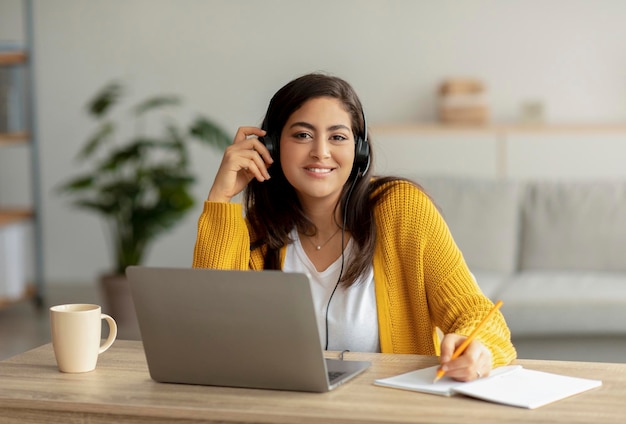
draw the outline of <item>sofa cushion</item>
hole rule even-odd
[[[494,303],[499,299],[498,297],[503,285],[510,279],[510,274],[506,273],[499,273],[487,271],[478,271],[473,273],[474,278],[484,295],[491,299]]]
[[[626,271],[626,182],[592,181],[542,181],[534,181],[528,185],[525,195],[522,214],[522,240],[520,264],[522,270],[577,270]]]
[[[447,223],[456,242],[461,250],[468,265],[473,272],[486,271],[501,273],[511,273],[515,271],[517,264],[520,227],[520,205],[522,188],[521,183],[505,180],[425,176],[412,176],[413,180],[422,185],[438,207]]]
[[[513,276],[495,296],[503,301],[502,312],[506,319],[513,336],[542,335],[605,334],[626,334],[626,274],[603,272],[580,272],[528,271]]]

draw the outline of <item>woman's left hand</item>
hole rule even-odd
[[[492,365],[492,355],[489,349],[477,340],[473,340],[459,357],[453,360],[451,358],[456,348],[463,343],[466,337],[458,334],[451,333],[445,335],[441,344],[441,350],[440,361],[447,376],[459,381],[471,381],[489,375]]]

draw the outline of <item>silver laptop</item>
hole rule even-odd
[[[369,362],[332,359],[325,359],[319,336],[309,281],[305,274],[276,271],[245,271],[131,266],[125,271],[129,280],[151,378],[160,382],[318,392],[324,392],[332,389],[363,371],[369,366]]]

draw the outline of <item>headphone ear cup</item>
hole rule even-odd
[[[274,137],[270,136],[271,135],[267,135],[263,137],[259,137],[259,139],[265,146],[269,151],[272,158],[276,161],[279,159],[278,154],[278,145]]]
[[[363,138],[359,137],[356,144],[355,149],[355,158],[354,167],[357,173],[357,174],[364,175],[368,171],[370,163],[370,158],[369,143]]]

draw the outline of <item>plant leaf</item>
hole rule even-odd
[[[82,150],[79,153],[77,157],[80,161],[86,159],[92,155],[100,146],[104,142],[109,139],[110,135],[113,134],[115,128],[112,122],[109,121],[102,124],[91,138],[89,138]]]
[[[174,106],[179,105],[181,101],[179,96],[173,95],[163,95],[150,98],[144,101],[137,105],[134,109],[134,113],[136,116],[140,116],[147,112],[151,110],[156,109],[167,106]]]
[[[232,137],[216,123],[206,117],[198,116],[191,125],[189,132],[190,135],[203,142],[211,146],[220,150],[223,150],[231,144],[232,144]]]
[[[88,209],[96,211],[106,216],[115,213],[116,209],[115,203],[113,202],[96,201],[87,199],[80,200],[76,200],[74,203],[76,206],[84,209]]]
[[[102,162],[99,167],[99,171],[102,172],[115,171],[127,163],[135,161],[140,161],[143,157],[142,153],[145,149],[153,147],[157,145],[158,141],[145,138],[137,138],[129,144],[110,152],[105,161]]]
[[[91,175],[82,175],[84,176],[79,176],[72,179],[63,184],[64,185],[59,186],[58,190],[64,192],[76,192],[94,187],[95,178]]]
[[[116,103],[123,93],[123,87],[120,83],[113,81],[100,90],[92,100],[87,105],[88,112],[95,117],[101,117]]]

